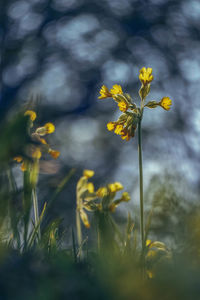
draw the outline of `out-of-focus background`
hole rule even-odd
[[[0,16],[1,20],[0,34],[1,44],[1,89],[0,110],[1,118],[21,107],[35,109],[38,115],[36,125],[51,121],[56,124],[56,133],[48,138],[52,145],[62,153],[56,162],[45,157],[41,169],[40,195],[48,200],[52,191],[72,167],[76,168],[76,172],[62,193],[54,209],[61,211],[63,216],[75,199],[75,185],[83,169],[93,169],[96,174],[94,178],[97,187],[107,182],[120,181],[131,194],[137,204],[138,185],[137,137],[127,142],[106,130],[107,122],[116,120],[120,112],[112,99],[98,100],[100,87],[105,83],[109,88],[114,84],[120,84],[125,92],[130,93],[137,103],[140,84],[138,77],[140,68],[144,66],[153,68],[154,79],[148,100],[159,100],[164,96],[170,97],[174,103],[169,113],[159,108],[153,110],[146,109],[143,124],[144,175],[145,189],[158,177],[165,178],[163,174],[172,175],[175,183],[177,177],[177,189],[181,187],[182,193],[190,202],[199,190],[200,174],[199,154],[200,150],[200,109],[199,105],[200,83],[200,2],[196,0],[122,0],[104,0],[100,1],[84,0],[7,0],[1,2]],[[14,171],[18,176],[19,186],[21,173],[19,166],[15,166]],[[165,184],[165,179],[160,180]]]

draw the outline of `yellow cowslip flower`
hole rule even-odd
[[[49,134],[53,133],[55,131],[55,127],[54,124],[49,122],[50,123],[46,123],[44,126],[46,130],[46,133]]]
[[[117,126],[116,124],[115,131],[113,131],[117,134],[121,134],[122,128],[123,130],[123,125],[119,124]]]
[[[17,161],[18,163],[22,162],[23,158],[20,156],[16,156],[18,157],[14,157],[13,160]]]
[[[60,153],[59,151],[51,149],[49,149],[48,153],[55,159],[57,159],[59,157]]]
[[[126,128],[122,130],[120,134],[122,139],[125,140],[125,138],[128,142],[130,140],[131,136]]]
[[[149,239],[146,240],[146,245],[147,247],[150,246],[150,245],[152,241]]]
[[[95,187],[94,189],[94,184],[91,182],[90,181],[87,185],[87,190],[88,188],[89,193],[94,193]]]
[[[114,84],[111,90],[110,88],[110,92],[112,96],[112,97],[119,94],[123,95],[123,93],[122,89],[120,85],[115,84],[115,86]]]
[[[33,121],[35,120],[37,116],[35,112],[31,110],[27,110],[24,114],[25,116],[29,116],[32,122]]]
[[[105,187],[101,187],[96,191],[96,195],[100,198],[102,198],[108,194],[107,188]]]
[[[83,177],[84,176],[88,178],[90,178],[94,176],[94,171],[92,170],[85,169],[83,173]]]
[[[108,187],[111,193],[112,191],[112,193],[115,192],[119,191],[123,189],[123,185],[119,182],[114,182],[116,183],[112,183],[108,185]]]
[[[139,78],[143,85],[145,85],[151,82],[154,78],[152,74],[152,68],[147,68],[143,67],[140,71]]]
[[[109,131],[113,131],[116,127],[116,123],[114,122],[111,122],[107,123],[107,128]]]
[[[172,101],[169,97],[165,97],[163,98],[162,98],[160,102],[158,104],[164,109],[168,111],[170,110],[170,106],[172,105]]]
[[[101,88],[100,93],[101,96],[98,97],[98,99],[105,99],[113,96],[112,95],[111,93],[105,85],[104,84]]]
[[[123,112],[126,112],[129,108],[129,104],[124,101],[120,101],[118,104],[119,110]]]
[[[55,131],[55,127],[54,124],[49,122],[50,123],[47,123],[43,126],[36,129],[35,133],[41,136],[45,136],[44,135],[53,133]]]
[[[130,201],[131,197],[130,199],[130,196],[128,192],[123,192],[121,199],[121,201],[126,202]]]
[[[116,182],[114,183],[116,191],[119,191],[123,189],[124,188],[122,184],[120,182]]]

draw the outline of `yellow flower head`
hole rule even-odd
[[[170,106],[172,105],[172,101],[169,97],[166,97],[162,98],[162,99],[159,103],[160,106],[164,109],[168,111],[169,109],[170,111]]]
[[[144,84],[142,85],[145,85],[151,82],[154,78],[152,74],[152,68],[147,68],[143,67],[140,71],[139,77],[140,81]]]
[[[104,85],[103,85],[100,91],[100,95],[102,95],[97,98],[102,99],[108,98],[113,96],[112,95],[109,91],[107,87]]]
[[[109,131],[113,131],[116,127],[116,123],[114,122],[111,122],[107,123],[107,128]]]
[[[119,191],[123,189],[123,185],[119,182],[116,182],[114,183],[116,191]]]
[[[129,132],[125,127],[121,132],[120,135],[121,133],[121,137],[124,141],[126,139],[128,142],[130,140],[131,136]]]
[[[34,121],[35,120],[37,116],[35,112],[31,110],[27,110],[24,114],[25,116],[29,116],[31,121]]]
[[[86,170],[88,169],[84,170],[83,175],[84,176],[88,178],[90,178],[94,176],[94,171],[92,170]]]
[[[46,133],[49,134],[53,133],[55,131],[55,127],[54,124],[50,123],[46,123],[44,126],[46,130]]]
[[[126,112],[128,110],[129,106],[129,104],[124,101],[122,101],[118,103],[119,110],[123,112]]]
[[[119,124],[118,125],[117,124],[114,132],[117,134],[121,134],[121,132],[123,129],[123,125]]]
[[[57,159],[59,157],[60,153],[59,151],[51,149],[48,150],[50,151],[48,151],[51,156],[55,159]]]
[[[130,199],[130,196],[128,192],[123,192],[121,199],[121,201],[126,202],[130,201],[131,197]]]
[[[108,187],[110,191],[111,192],[115,192],[119,191],[123,189],[123,185],[119,182],[114,182],[116,183],[109,184]]]
[[[106,187],[103,187],[99,188],[96,192],[97,196],[100,198],[102,198],[107,195],[107,188]]]
[[[110,91],[111,95],[114,96],[118,94],[124,95],[123,94],[123,93],[122,89],[120,85],[114,84],[116,85],[113,85],[112,89]]]
[[[22,162],[23,158],[20,156],[16,156],[18,157],[14,157],[13,160],[17,161],[18,163]]]
[[[90,181],[87,185],[87,190],[88,188],[89,193],[94,193],[95,187],[94,189],[94,184],[91,182]]]

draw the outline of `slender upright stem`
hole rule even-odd
[[[82,243],[82,232],[81,227],[80,214],[78,209],[76,209],[76,224],[77,232],[78,246],[80,247]]]
[[[38,202],[36,190],[36,188],[33,188],[32,193],[33,201],[34,213],[35,223],[35,227],[39,226],[38,227],[38,235],[39,239],[41,238],[41,234],[39,222],[39,215]]]
[[[141,235],[142,251],[143,253],[144,247],[144,213],[143,196],[143,175],[142,158],[142,139],[141,126],[142,116],[138,124],[138,149],[139,167],[139,173],[140,191],[140,229]]]

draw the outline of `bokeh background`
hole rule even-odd
[[[38,115],[38,125],[50,121],[55,123],[57,132],[48,139],[54,147],[62,152],[56,163],[45,157],[41,167],[40,186],[40,198],[48,200],[52,192],[71,168],[75,168],[76,172],[60,195],[53,210],[55,214],[59,212],[65,217],[69,208],[75,205],[75,185],[83,169],[93,169],[96,173],[94,180],[97,187],[116,180],[122,182],[126,190],[132,194],[134,204],[138,202],[138,181],[137,138],[126,142],[105,129],[107,122],[116,120],[120,112],[113,100],[97,100],[100,87],[105,83],[109,88],[114,84],[120,84],[126,92],[130,93],[137,103],[140,85],[138,77],[139,71],[143,66],[152,67],[154,76],[149,100],[159,100],[164,96],[170,97],[174,103],[169,113],[159,108],[145,111],[143,126],[144,174],[145,190],[158,178],[162,178],[161,182],[171,189],[166,180],[166,176],[173,178],[173,182],[188,201],[192,201],[200,188],[200,165],[199,161],[200,141],[200,109],[199,105],[200,85],[200,2],[196,0],[122,0],[104,0],[100,1],[86,0],[6,0],[1,2],[0,16],[1,20],[0,35],[1,45],[1,87],[0,114],[2,119],[11,111],[16,111],[23,106],[35,109]],[[14,170],[17,175],[19,186],[21,173],[19,167],[15,165]],[[68,216],[68,223],[74,216]]]

